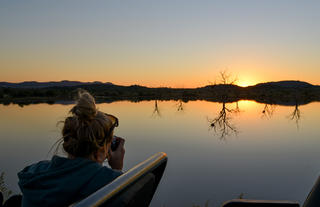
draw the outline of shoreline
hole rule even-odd
[[[45,103],[52,104],[63,101],[68,102],[74,101],[79,89],[83,89],[89,91],[96,99],[97,103],[109,103],[117,101],[129,101],[136,102],[143,101],[162,100],[166,101],[171,100],[187,102],[194,100],[200,100],[225,103],[236,102],[240,100],[252,100],[261,103],[284,105],[301,105],[316,101],[320,101],[320,86],[306,85],[306,82],[292,82],[285,81],[281,82],[271,82],[248,87],[242,87],[230,84],[225,84],[211,85],[200,88],[188,89],[166,88],[149,88],[137,85],[131,86],[120,86],[114,85],[96,84],[76,86],[53,87],[39,88],[18,88],[0,87],[0,104],[6,105],[11,104],[28,105],[26,104]]]

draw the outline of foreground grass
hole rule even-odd
[[[4,172],[1,172],[0,177],[0,192],[2,192],[4,199],[4,201],[8,199],[12,194],[12,191],[6,187],[4,180],[5,174]]]

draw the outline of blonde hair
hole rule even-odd
[[[64,151],[75,157],[87,157],[91,155],[96,152],[99,148],[103,146],[107,143],[111,142],[113,134],[114,127],[118,126],[118,119],[111,115],[104,113],[100,111],[96,108],[95,100],[91,94],[84,90],[78,90],[78,97],[75,105],[70,111],[71,115],[65,119],[64,124],[62,131],[62,144]]]

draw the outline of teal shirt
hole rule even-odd
[[[67,206],[88,196],[113,180],[123,173],[122,172],[111,169],[91,160],[83,158],[70,159],[53,155],[52,161],[41,161],[35,164],[28,166],[18,173],[19,181],[19,186],[23,195],[22,203],[22,207],[45,206]]]

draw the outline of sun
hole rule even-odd
[[[257,84],[253,81],[249,80],[238,80],[236,83],[236,85],[243,87],[252,86],[250,85],[254,85]]]

